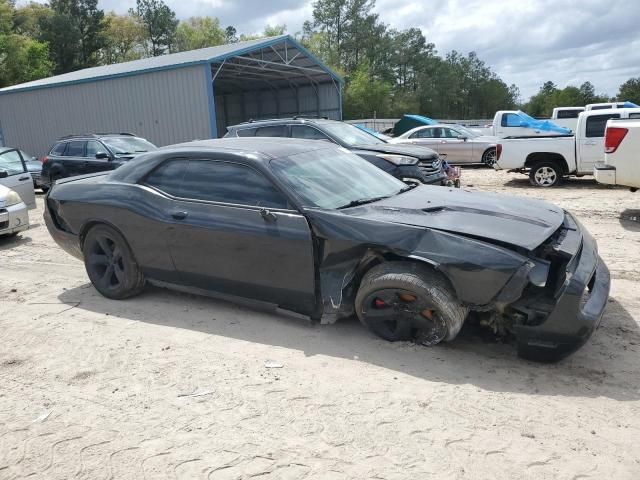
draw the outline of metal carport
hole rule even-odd
[[[226,126],[251,119],[276,118],[298,115],[323,116],[335,119],[342,119],[342,80],[294,39],[288,35],[278,36],[166,55],[117,64],[91,68],[0,89],[0,137],[6,145],[17,147],[37,155],[44,155],[55,140],[67,134],[98,132],[134,132],[161,146],[196,139],[221,137],[226,131]]]

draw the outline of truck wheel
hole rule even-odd
[[[484,152],[484,153],[482,157],[482,163],[486,165],[487,166],[491,167],[495,164],[496,160],[496,150],[495,148],[491,148]]]
[[[534,164],[529,173],[530,183],[535,186],[542,187],[551,187],[556,186],[561,182],[562,176],[562,171],[558,164],[554,162],[545,161]]]
[[[412,341],[427,346],[435,345],[443,341],[453,340],[460,330],[466,317],[468,309],[460,304],[448,283],[444,277],[426,266],[410,262],[385,262],[368,271],[363,278],[356,297],[355,304],[356,312],[361,322],[377,335],[388,341]]]
[[[127,243],[122,235],[114,229],[106,225],[98,225],[91,228],[85,238],[82,247],[86,271],[95,289],[104,296],[113,299],[122,299],[136,295],[142,291],[145,281],[144,277]]]

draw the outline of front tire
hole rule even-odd
[[[412,341],[427,346],[432,346],[444,341],[453,340],[460,330],[468,311],[457,299],[447,281],[443,276],[426,266],[410,262],[385,262],[368,271],[363,278],[355,302],[356,312],[361,322],[377,335],[388,341]]]
[[[553,162],[543,161],[534,164],[529,173],[530,183],[535,186],[542,187],[553,187],[559,185],[562,179],[562,170],[557,163]]]
[[[98,225],[91,228],[85,237],[83,244],[83,253],[86,271],[93,285],[103,296],[113,299],[124,299],[135,295],[141,292],[144,286],[144,277],[127,243],[122,235],[114,229],[106,225]]]

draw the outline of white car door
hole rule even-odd
[[[609,114],[593,115],[586,118],[584,132],[580,132],[578,144],[577,167],[578,173],[593,174],[594,166],[596,162],[604,161],[604,138],[607,121],[611,118],[620,118],[620,113],[607,113]]]
[[[30,210],[36,207],[35,196],[32,177],[28,171],[26,164],[17,150],[5,150],[0,153],[0,184],[12,189],[18,193]]]

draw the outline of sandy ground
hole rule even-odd
[[[42,196],[32,216],[33,228],[14,240],[0,240],[0,478],[93,479],[113,478],[308,479],[640,479],[640,222],[640,194],[598,186],[589,180],[573,180],[560,189],[544,190],[531,188],[524,177],[478,169],[464,171],[464,182],[476,189],[545,198],[575,212],[597,239],[613,275],[612,296],[601,326],[584,348],[558,365],[541,365],[518,360],[512,347],[486,340],[466,328],[454,343],[429,349],[408,344],[390,344],[376,338],[353,320],[325,327],[208,299],[151,288],[137,298],[119,302],[104,299],[90,286],[81,263],[65,254],[52,242],[42,222]],[[283,368],[265,368],[266,361],[278,362]]]

